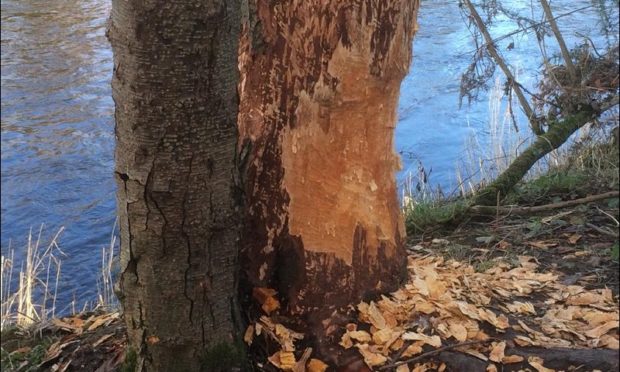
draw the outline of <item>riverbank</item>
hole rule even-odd
[[[565,163],[534,179],[521,183],[497,209],[471,209],[467,198],[447,200],[429,200],[406,206],[406,223],[410,238],[407,244],[410,277],[400,290],[375,302],[359,304],[356,311],[346,315],[351,323],[338,331],[335,339],[351,356],[351,365],[363,368],[370,364],[374,370],[457,370],[455,366],[464,363],[472,368],[501,368],[505,371],[523,368],[545,368],[564,369],[580,363],[591,370],[617,368],[618,344],[618,222],[619,218],[618,177],[619,162],[617,142],[576,148]],[[124,325],[118,312],[97,311],[44,320],[25,328],[11,328],[2,332],[1,359],[4,371],[132,370],[136,355],[126,350]],[[282,363],[279,335],[267,332],[259,335],[249,332],[245,339],[253,341],[251,354],[257,370],[273,371],[290,367]],[[369,316],[369,305],[377,309],[388,326],[380,329]],[[275,319],[262,316],[250,326],[268,327]],[[308,349],[291,352],[297,362]],[[437,287],[450,296],[439,296]],[[393,344],[385,345],[395,335]]]

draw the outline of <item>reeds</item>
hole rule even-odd
[[[42,223],[35,238],[31,227],[28,236],[25,255],[21,261],[17,280],[13,280],[16,272],[15,250],[9,245],[6,256],[2,255],[1,260],[0,329],[4,330],[15,325],[25,329],[35,323],[44,322],[56,316],[59,282],[61,277],[62,257],[67,255],[59,248],[58,240],[65,227],[60,228],[43,249],[42,238],[44,226]],[[116,221],[108,244],[102,248],[101,266],[97,286],[98,295],[96,301],[84,303],[80,311],[75,297],[66,308],[73,314],[82,311],[97,309],[112,311],[119,306],[113,290],[113,270],[117,248],[117,239],[115,233]]]
[[[23,327],[28,326],[35,322],[43,321],[55,316],[56,302],[59,281],[61,273],[61,261],[60,256],[64,254],[56,242],[65,227],[60,228],[50,241],[48,245],[43,249],[41,237],[45,226],[42,224],[35,239],[31,228],[29,232],[27,241],[26,254],[20,266],[18,277],[17,286],[12,289],[15,260],[15,253],[9,243],[8,257],[2,256],[2,266],[1,270],[2,286],[0,297],[0,327],[3,331],[7,327],[14,324]]]

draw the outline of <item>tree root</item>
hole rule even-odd
[[[611,191],[602,194],[594,195],[578,199],[543,205],[539,206],[527,207],[493,206],[477,205],[470,207],[470,211],[482,215],[496,215],[497,213],[501,213],[517,215],[522,215],[561,208],[573,206],[587,203],[606,199],[620,196],[620,191]]]

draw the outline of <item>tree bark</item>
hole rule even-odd
[[[214,347],[221,352],[223,343],[233,343],[235,333],[235,305],[238,232],[238,203],[235,197],[235,183],[238,97],[237,90],[238,75],[237,58],[240,23],[239,1],[227,0],[136,1],[114,0],[108,34],[114,53],[113,97],[115,102],[117,203],[121,230],[121,270],[119,282],[120,298],[128,328],[130,346],[139,353],[138,370],[177,371],[200,370],[200,360],[210,358],[209,351]]]
[[[406,272],[405,253],[402,244],[405,231],[400,213],[395,176],[400,161],[392,148],[400,84],[409,67],[419,1],[399,0],[363,1],[318,1],[296,0],[281,2],[254,0],[250,2],[250,18],[244,27],[239,56],[240,76],[239,151],[243,154],[247,208],[242,243],[242,274],[249,288],[266,286],[277,289],[283,312],[304,320],[317,338],[329,327],[329,315],[334,309],[397,287]]]

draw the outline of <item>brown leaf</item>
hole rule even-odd
[[[23,346],[25,347],[21,347],[15,350],[10,353],[11,355],[16,354],[23,353],[27,353],[31,351],[32,349],[32,348],[28,346]]]
[[[507,356],[504,356],[502,359],[502,363],[505,364],[510,364],[522,362],[524,359],[522,356],[518,355],[511,355]]]
[[[262,310],[268,315],[269,315],[274,311],[280,308],[280,304],[278,300],[276,298],[272,297],[268,297],[262,305]]]
[[[113,336],[113,334],[108,334],[101,337],[95,342],[92,344],[93,348],[95,348],[97,347],[107,340]]]
[[[312,353],[312,348],[306,348],[303,353],[301,357],[295,364],[294,369],[293,367],[293,372],[306,372],[306,364],[309,358]]]
[[[83,330],[82,329],[80,325],[80,327],[72,325],[62,320],[57,318],[53,318],[52,320],[52,324],[60,329],[64,330],[78,334],[81,334]]]
[[[572,234],[568,239],[568,241],[569,243],[574,245],[575,244],[582,238],[582,236],[578,234]]]
[[[618,321],[610,321],[599,326],[586,332],[585,331],[585,335],[591,338],[599,338],[603,335],[607,333],[609,331],[620,326],[620,322]]]
[[[546,249],[557,246],[558,244],[557,242],[539,241],[530,241],[532,242],[527,242],[527,244],[535,248],[544,249]]]
[[[87,331],[92,331],[105,324],[109,321],[111,320],[111,318],[109,314],[105,314],[96,318],[94,322],[88,326]]]
[[[544,360],[542,358],[531,356],[532,357],[528,357],[528,363],[539,372],[555,372],[555,370],[544,367],[543,364]]]
[[[505,347],[506,347],[506,343],[502,341],[502,342],[497,343],[493,343],[493,346],[489,356],[489,359],[494,362],[500,363],[504,357]]]
[[[368,316],[371,323],[374,326],[378,329],[383,329],[387,327],[386,321],[382,314],[377,308],[374,302],[371,302],[368,308]]]
[[[423,341],[424,343],[434,347],[441,347],[442,343],[440,337],[436,335],[432,336],[428,336],[424,334],[420,333],[412,332],[407,332],[402,335],[402,339],[405,340],[410,340]]]

